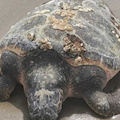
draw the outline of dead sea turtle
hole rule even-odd
[[[83,98],[90,107],[97,113],[104,116],[112,116],[120,113],[120,89],[118,89],[114,92],[108,94],[102,91],[107,84],[110,79],[117,74],[120,69],[120,25],[119,20],[114,17],[114,16],[102,0],[53,0],[39,7],[36,7],[34,11],[30,13],[24,18],[19,22],[13,26],[10,30],[3,38],[0,42],[0,65],[1,69],[0,80],[0,100],[3,101],[8,99],[16,84],[18,82],[22,84],[27,98],[30,117],[31,120],[56,120],[61,109],[63,101],[68,97],[76,97]]]

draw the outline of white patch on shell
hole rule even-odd
[[[34,61],[30,61],[31,64],[34,64]]]
[[[73,7],[73,10],[77,10],[83,12],[90,12],[95,10],[91,7],[87,7],[83,5],[81,5]]]
[[[90,7],[91,8],[80,8],[79,11],[84,12],[89,12],[94,11],[94,9]]]
[[[66,52],[68,52],[70,50],[70,46],[66,46],[62,49]]]
[[[73,10],[78,10],[83,6],[78,5],[80,6],[77,6],[73,7]]]
[[[31,32],[27,34],[27,38],[31,41],[33,41],[35,38],[35,34],[32,32]]]
[[[119,40],[119,35],[117,34],[116,33],[116,38],[118,38]]]
[[[27,15],[28,15],[32,12],[28,12]]]
[[[40,96],[40,101],[43,100],[44,96],[45,95],[49,96],[54,94],[55,93],[46,89],[42,89],[40,90],[35,92],[35,96]]]
[[[34,13],[39,14],[45,14],[50,12],[50,10],[48,9],[44,9],[46,10],[39,11],[39,10],[34,12]]]
[[[113,34],[115,34],[115,31],[112,31]]]
[[[120,42],[120,39],[118,39],[118,42]]]
[[[77,26],[80,28],[83,28],[84,27],[80,22]]]
[[[75,59],[75,63],[78,64],[82,62],[82,58],[79,56]]]
[[[40,49],[46,50],[50,49],[54,48],[53,47],[50,41],[46,38],[44,39],[40,39],[36,41],[39,43],[40,43]]]
[[[80,28],[84,28],[84,25],[79,21],[80,22],[75,21],[73,24],[73,26],[76,26]]]
[[[68,3],[62,3],[64,4],[60,7],[65,10],[66,10],[70,9],[70,5],[69,7]]]
[[[112,31],[112,32],[118,40],[119,43],[120,41],[120,37],[119,33],[116,33],[116,31]]]
[[[80,44],[82,48],[84,44],[82,42],[81,44]]]

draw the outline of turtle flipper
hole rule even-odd
[[[92,91],[88,92],[85,94],[84,93],[84,98],[87,103],[94,111],[100,115],[107,117],[112,117],[110,116],[116,115],[120,113],[120,89],[117,90],[117,91],[113,93],[109,93],[107,94],[99,90]]]
[[[5,75],[1,75],[0,78],[0,101],[4,101],[8,99],[9,98],[11,93],[14,89],[16,84],[15,81],[14,81],[9,77]]]
[[[84,82],[81,87],[82,92],[82,96],[83,98],[86,102],[91,108],[92,109],[97,113],[100,115],[108,117],[110,117],[116,114],[120,113],[120,92],[110,93],[112,94],[108,93],[108,94],[102,91],[105,86],[107,82],[107,79],[106,74],[104,70],[96,66],[83,66],[82,71],[87,74],[85,74],[82,76],[81,76],[84,81]]]
[[[17,81],[19,79],[20,71],[19,73],[20,69],[20,59],[17,54],[13,53],[14,52],[8,51],[7,50],[3,52],[0,59],[0,70],[1,68],[0,73],[0,101],[4,101],[8,99],[11,93],[14,89]]]
[[[0,101],[4,101],[8,99],[9,98],[11,93],[15,87],[16,84],[15,81],[14,81],[9,77],[5,75],[0,75]]]

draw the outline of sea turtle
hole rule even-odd
[[[109,117],[120,113],[120,89],[108,94],[102,91],[107,84],[110,79],[117,74],[120,69],[120,24],[118,19],[116,19],[112,13],[102,0],[53,0],[47,3],[46,3],[39,7],[37,7],[24,18],[19,22],[13,26],[8,33],[4,36],[0,42],[0,65],[1,69],[0,80],[0,100],[3,101],[8,99],[15,86],[18,82],[22,84],[27,98],[30,118],[32,120],[56,120],[61,109],[63,101],[68,97],[74,97],[83,98],[90,107],[97,113],[104,116]]]

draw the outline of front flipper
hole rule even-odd
[[[120,113],[120,89],[116,90],[115,92],[109,93],[108,94],[102,91],[102,90],[106,84],[107,83],[106,78],[106,74],[101,68],[94,66],[84,66],[84,68],[82,70],[87,74],[84,74],[80,77],[83,77],[84,81],[83,83],[82,81],[82,87],[81,85],[82,92],[82,96],[83,98],[86,102],[94,111],[100,115],[108,117],[111,117],[112,116]]]
[[[12,77],[5,75],[0,75],[0,101],[4,101],[7,100],[10,96],[11,92],[14,90],[16,83],[13,79],[10,78]]]
[[[101,91],[92,91],[85,94],[84,93],[84,98],[87,103],[94,111],[100,115],[107,116],[105,117],[110,117],[114,115],[116,115],[120,113],[120,90],[119,90],[115,92],[110,94],[111,93],[107,94]]]
[[[0,59],[0,70],[1,68],[0,73],[0,101],[4,101],[8,99],[9,98],[11,93],[14,89],[16,85],[16,83],[19,79],[21,63],[21,58],[15,53],[7,50],[3,52]]]

